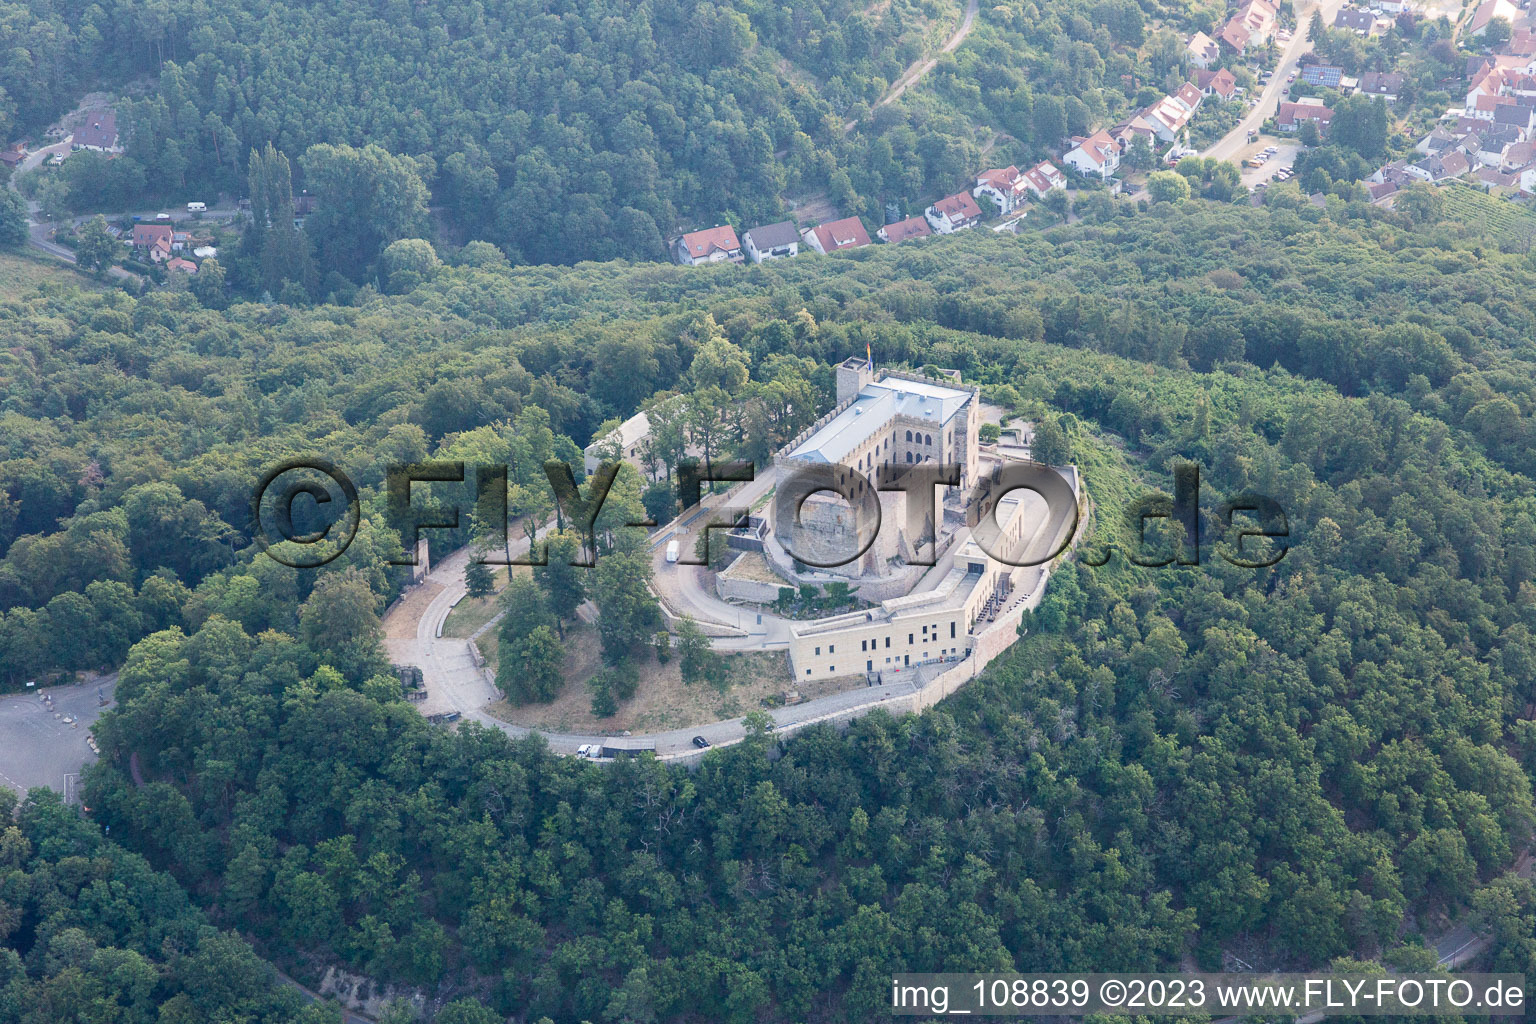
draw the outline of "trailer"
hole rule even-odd
[[[654,741],[630,741],[618,740],[604,743],[601,748],[602,756],[615,759],[638,757],[647,751],[654,754],[656,749]]]

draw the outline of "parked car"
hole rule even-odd
[[[692,740],[693,745],[697,748],[702,749],[710,747],[712,745],[702,736],[695,735]]]

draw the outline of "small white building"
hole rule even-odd
[[[1074,138],[1075,145],[1063,157],[1064,162],[1082,174],[1108,180],[1119,167],[1121,156],[1119,146],[1106,130],[1102,129],[1087,137]]]
[[[733,227],[728,224],[684,234],[676,242],[675,253],[679,263],[690,265],[727,261],[738,263],[744,262],[741,246]]]
[[[928,237],[933,233],[925,218],[919,215],[906,218],[884,226],[877,231],[878,237],[884,242],[896,244],[910,239]]]
[[[1197,31],[1190,38],[1186,47],[1186,55],[1191,65],[1201,69],[1208,69],[1219,59],[1220,53],[1219,46],[1213,38],[1202,31]]]
[[[1022,205],[1028,192],[1028,186],[1021,171],[1015,165],[1004,168],[987,169],[978,175],[971,194],[978,200],[985,198],[997,205],[1000,213],[1006,215]]]
[[[1064,190],[1068,187],[1065,175],[1049,161],[1042,161],[1023,175],[1027,188],[1038,198],[1044,198],[1047,193],[1054,190]]]
[[[840,220],[817,225],[801,232],[802,240],[818,253],[827,254],[837,251],[871,245],[867,231],[859,217],[848,217]]]
[[[645,441],[650,437],[651,430],[647,414],[641,411],[623,422],[620,426],[602,438],[593,441],[584,451],[584,465],[586,473],[591,474],[605,458],[617,453],[621,459],[639,467]]]
[[[85,150],[111,154],[122,153],[122,148],[119,143],[115,111],[108,109],[93,109],[86,113],[82,125],[72,134],[71,147],[72,151]]]
[[[970,193],[960,192],[941,199],[925,210],[925,218],[936,233],[945,234],[974,227],[982,218],[982,210]]]
[[[801,240],[800,235],[793,223],[789,221],[782,221],[777,223],[748,229],[743,236],[745,252],[754,263],[760,263],[767,259],[788,258],[797,256]]]

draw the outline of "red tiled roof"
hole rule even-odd
[[[933,209],[953,221],[958,220],[979,219],[983,211],[968,192],[962,192],[942,198],[933,204]]]
[[[828,253],[842,249],[870,245],[870,239],[859,217],[849,217],[836,221],[818,225],[812,229],[823,251]]]
[[[1325,128],[1330,121],[1333,113],[1332,109],[1320,104],[1307,104],[1286,102],[1280,104],[1276,117],[1277,123],[1281,125],[1289,125],[1301,120],[1318,120]]]
[[[160,241],[170,244],[173,234],[173,228],[166,224],[135,224],[133,230],[133,244],[138,245],[152,245]]]
[[[932,231],[925,218],[919,215],[910,217],[885,226],[882,230],[888,243],[897,243],[913,238],[930,236]]]
[[[109,149],[116,145],[117,133],[115,112],[111,110],[92,110],[87,113],[81,128],[73,133],[72,144],[78,146],[90,146]]]
[[[1106,131],[1101,129],[1090,136],[1079,140],[1076,146],[1094,163],[1101,166],[1107,161],[1109,155],[1117,149],[1116,143]]]
[[[1019,169],[1011,165],[1004,169],[989,169],[980,173],[977,177],[978,186],[985,184],[1004,192],[1014,189],[1021,176]]]
[[[712,228],[684,234],[680,240],[690,258],[700,258],[708,255],[717,249],[728,253],[740,250],[740,244],[733,227],[729,225],[723,225]]]

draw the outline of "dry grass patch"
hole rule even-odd
[[[564,683],[558,696],[551,703],[514,706],[503,700],[488,706],[487,713],[506,721],[551,732],[599,734],[624,732],[648,733],[695,726],[743,715],[762,706],[761,701],[794,687],[808,699],[863,684],[861,677],[797,685],[792,681],[784,652],[720,653],[725,678],[688,685],[682,682],[679,657],[675,653],[665,665],[649,657],[640,662],[637,694],[609,718],[598,718],[591,713],[591,693],[585,682],[602,668],[596,627],[584,623],[566,630],[567,661],[563,671]]]

